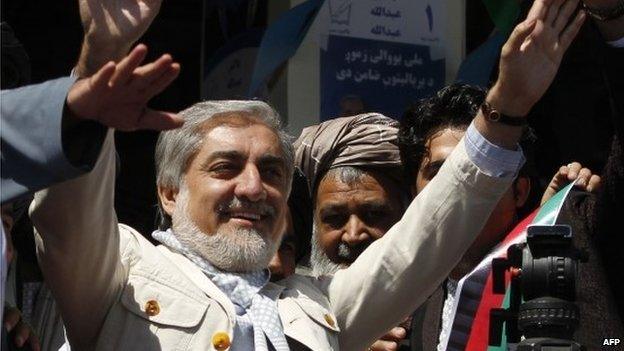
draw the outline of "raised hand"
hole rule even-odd
[[[80,76],[90,76],[107,61],[117,61],[124,57],[132,46],[146,31],[160,10],[162,0],[79,0],[80,15],[85,35],[80,58],[76,68],[76,73]]]
[[[575,186],[579,189],[589,192],[595,192],[600,188],[601,182],[600,176],[593,174],[591,170],[582,166],[579,162],[573,162],[567,165],[561,166],[557,173],[555,174],[544,193],[540,204],[542,205],[546,202],[560,190],[570,183],[576,181]]]
[[[502,109],[503,113],[514,116],[525,116],[536,102],[541,98],[552,82],[555,76],[565,52],[578,32],[586,16],[583,11],[579,11],[577,15],[573,15],[578,5],[578,0],[535,0],[526,20],[520,23],[514,30],[502,50],[499,71],[499,78],[491,91],[490,102]],[[499,104],[497,100],[505,102]]]
[[[164,55],[154,62],[139,66],[144,59],[147,52],[147,46],[140,44],[127,56],[117,64],[110,62],[104,65],[96,74],[89,78],[77,81],[68,93],[67,102],[68,109],[72,116],[78,119],[88,119],[97,121],[106,126],[124,131],[131,131],[139,129],[149,129],[160,130],[171,129],[181,126],[183,122],[181,118],[172,113],[152,110],[145,107],[148,101],[167,87],[177,76],[180,70],[179,64],[175,63],[169,55]]]

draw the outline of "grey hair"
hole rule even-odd
[[[343,183],[350,185],[361,182],[362,178],[367,174],[364,169],[351,166],[340,166],[342,167],[333,168],[329,169],[321,179],[329,178],[328,179],[338,180]]]
[[[265,102],[253,100],[223,100],[221,101],[206,101],[197,103],[179,113],[185,121],[184,125],[177,129],[166,131],[161,133],[156,144],[155,156],[157,185],[175,189],[179,189],[190,160],[200,149],[207,131],[202,127],[215,116],[229,113],[247,113],[254,116],[262,123],[274,131],[278,137],[287,167],[287,180],[289,194],[294,170],[294,149],[292,145],[293,138],[286,132],[277,111]],[[161,207],[161,215],[165,214]]]
[[[314,190],[313,195],[314,202],[315,204],[319,183],[326,179],[336,180],[351,186],[361,182],[363,177],[372,172],[376,171],[385,176],[400,189],[405,189],[406,187],[404,181],[399,177],[393,177],[390,172],[384,172],[384,168],[373,168],[354,166],[341,166],[329,169],[320,179]],[[400,191],[401,195],[400,201],[402,206],[402,211],[405,211],[411,202],[411,198],[409,196],[409,192],[404,191]]]

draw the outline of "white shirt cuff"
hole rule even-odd
[[[525,162],[525,158],[519,144],[517,151],[505,149],[494,144],[487,140],[476,128],[473,121],[468,128],[464,138],[465,147],[469,158],[481,171],[489,176],[496,177],[515,177]]]

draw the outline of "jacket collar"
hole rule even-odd
[[[182,254],[170,250],[163,245],[159,245],[158,249],[178,267],[180,271],[184,274],[209,297],[213,299],[223,307],[229,317],[230,321],[234,321],[236,315],[234,305],[224,292],[219,289],[206,275],[200,268]]]

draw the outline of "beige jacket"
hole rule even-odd
[[[113,139],[109,134],[95,169],[83,177],[57,185],[36,195],[31,211],[38,232],[36,241],[41,265],[46,279],[58,302],[73,350],[225,350],[232,342],[235,314],[233,304],[192,262],[162,246],[155,247],[129,226],[118,224],[113,208],[115,161]],[[381,239],[376,241],[348,268],[329,278],[316,279],[300,276],[293,276],[279,283],[284,288],[278,303],[280,318],[292,349],[331,350],[364,350],[378,337],[397,324],[427,298],[454,266],[480,230],[499,198],[511,183],[512,178],[491,178],[480,172],[468,158],[461,141],[438,175],[412,203],[401,220]]]

